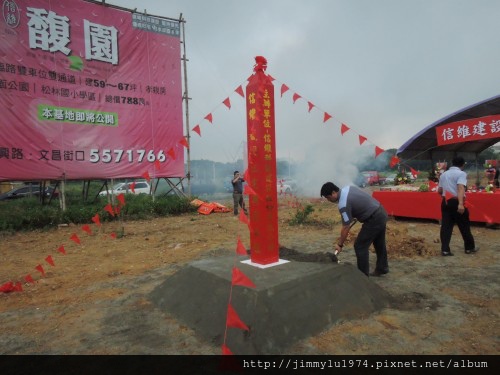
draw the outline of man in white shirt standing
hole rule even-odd
[[[463,157],[455,157],[452,161],[452,166],[440,176],[438,188],[438,192],[442,197],[441,209],[442,215],[440,234],[441,246],[441,252],[443,256],[450,256],[454,255],[450,249],[450,243],[453,231],[454,225],[457,224],[464,242],[465,253],[470,254],[474,253],[479,249],[475,247],[475,242],[470,227],[469,211],[465,206],[465,192],[467,184],[467,175],[463,170],[465,163]]]

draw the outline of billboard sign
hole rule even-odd
[[[121,178],[142,176],[146,171],[153,177],[184,177],[184,148],[179,142],[183,137],[181,64],[180,57],[180,21],[142,14],[82,0],[3,0],[0,24],[0,93],[2,112],[0,119],[0,180]]]
[[[484,139],[500,138],[500,115],[491,115],[493,116],[488,116],[450,123],[436,127],[436,137],[438,146],[450,144],[474,141]]]

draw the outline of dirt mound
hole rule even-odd
[[[440,254],[440,247],[435,245],[434,243],[430,245],[426,242],[426,238],[421,236],[414,236],[409,234],[407,228],[395,227],[390,224],[387,226],[386,237],[388,259],[390,259],[424,257],[432,257]],[[353,245],[360,231],[352,231],[349,234],[346,243]],[[370,251],[374,253],[373,245],[371,248],[370,246]]]
[[[280,258],[287,260],[291,260],[299,262],[310,262],[327,263],[338,262],[337,256],[335,254],[328,252],[303,253],[293,249],[291,249],[281,246],[279,250],[279,254]]]
[[[433,245],[429,246],[426,242],[426,238],[419,236],[413,236],[409,234],[407,228],[397,228],[389,225],[387,228],[386,239],[387,237],[387,250],[389,259],[395,259],[405,257],[426,257],[435,256],[440,253],[440,247]]]

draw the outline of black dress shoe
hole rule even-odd
[[[383,275],[388,273],[389,272],[388,270],[382,271],[375,269],[374,271],[370,273],[370,276],[379,277]]]
[[[479,249],[479,247],[475,247],[477,248],[467,250],[466,248],[465,253],[467,254],[471,254],[476,253]]]
[[[453,256],[454,254],[450,252],[446,252],[442,251],[442,256]]]

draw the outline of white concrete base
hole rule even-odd
[[[240,262],[251,266],[253,266],[262,269],[264,269],[280,265],[282,264],[289,263],[289,261],[288,260],[280,259],[276,262],[264,265],[262,264],[252,262],[251,259],[248,259]]]

